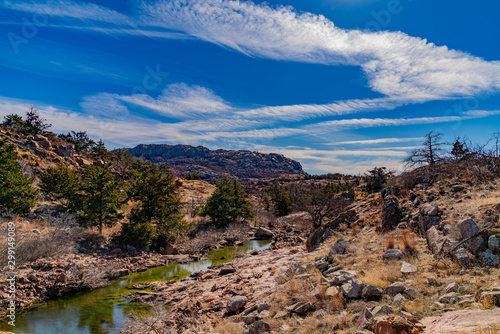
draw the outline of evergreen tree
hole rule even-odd
[[[122,194],[120,190],[122,183],[114,180],[114,177],[107,166],[103,167],[93,165],[89,165],[84,168],[79,187],[78,195],[70,198],[72,208],[75,208],[79,220],[82,225],[91,227],[96,225],[101,233],[104,226],[111,227],[119,220],[123,218],[123,214],[119,212],[122,202]]]
[[[66,135],[62,134],[58,135],[59,138],[75,146],[75,151],[84,154],[88,154],[92,148],[96,143],[91,139],[87,135],[86,131],[74,132],[76,131],[70,131],[72,132],[66,134]]]
[[[177,196],[177,188],[173,181],[173,175],[166,167],[162,166],[158,167],[152,164],[143,162],[137,162],[131,172],[131,185],[128,191],[128,195],[131,200],[137,203],[131,212],[129,219],[131,223],[136,225],[145,223],[154,227],[159,244],[175,240],[179,234],[189,229],[190,224],[182,220],[181,210],[182,204]],[[129,226],[130,231],[135,229]]]
[[[465,142],[460,140],[460,137],[458,137],[453,145],[453,147],[451,153],[454,157],[455,159],[460,160],[466,159],[471,153],[467,147],[466,143]]]
[[[289,214],[292,210],[292,203],[288,195],[283,187],[279,185],[279,183],[275,181],[269,188],[269,191],[272,203],[272,209],[273,213],[280,217]]]
[[[36,106],[31,106],[29,111],[26,113],[25,128],[26,128],[25,133],[34,134],[40,134],[44,132],[53,125],[51,124],[46,123],[47,120],[41,117],[38,111],[35,107]]]
[[[386,171],[386,167],[375,167],[371,170],[370,170],[366,176],[366,183],[367,183],[366,187],[369,192],[374,192],[382,190],[386,183],[389,177],[393,175],[394,172]]]
[[[102,139],[101,139],[92,147],[91,151],[93,156],[105,159],[109,158],[111,155],[111,154],[106,148],[104,143]]]
[[[42,191],[54,198],[60,200],[68,209],[71,201],[77,194],[79,185],[79,177],[75,172],[63,164],[62,163],[56,167],[49,167],[40,177],[41,182],[40,187]]]
[[[39,134],[43,133],[53,125],[46,123],[46,119],[42,118],[35,107],[31,106],[29,111],[26,114],[26,119],[23,119],[23,117],[15,114],[8,115],[4,117],[4,122],[1,124],[4,126],[13,128],[25,134]]]
[[[32,187],[32,180],[22,177],[20,166],[17,161],[17,153],[14,145],[7,143],[7,140],[0,140],[0,212],[10,211],[17,214],[27,213],[36,203],[38,191]]]
[[[238,185],[237,181],[234,178],[226,177],[223,179],[216,182],[217,189],[208,200],[202,211],[202,215],[210,217],[213,225],[217,227],[227,227],[230,223],[235,221],[238,219],[250,219],[254,217],[254,213],[242,187]]]

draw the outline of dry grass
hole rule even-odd
[[[14,219],[16,226],[16,265],[20,265],[34,261],[40,258],[53,257],[59,257],[68,254],[76,253],[77,241],[82,237],[82,229],[77,226],[69,217],[65,217],[66,220],[57,219],[49,223],[36,221],[37,222],[20,222],[18,218]],[[0,254],[7,254],[8,245],[6,238],[0,238]],[[0,269],[7,265],[7,257],[0,257]],[[1,228],[3,235],[7,235],[7,221]]]
[[[225,320],[215,326],[214,331],[214,332],[222,334],[241,334],[245,332],[245,328],[242,323],[236,323],[232,321],[228,320]]]
[[[394,249],[395,245],[395,237],[393,232],[392,232],[388,234],[386,239],[385,240],[385,244],[384,246],[385,250],[392,249]]]
[[[364,271],[364,275],[360,275],[360,280],[364,282],[365,284],[378,286],[384,288],[396,281],[401,279],[402,275],[399,270],[400,265],[396,263],[377,263]]]
[[[168,318],[168,313],[166,309],[162,307],[157,307],[146,313],[136,313],[132,315],[132,319],[133,323],[128,328],[120,333],[127,334],[144,333],[167,334],[175,334],[178,332],[167,322]]]
[[[500,333],[500,325],[495,325],[493,326],[483,326],[475,328],[473,331],[467,330],[469,331],[465,331],[455,334],[496,334]]]
[[[416,238],[417,238],[416,234],[409,230],[408,229],[404,229],[401,234],[398,238],[403,244],[403,247],[406,253],[411,254],[415,254],[417,251],[417,245]]]

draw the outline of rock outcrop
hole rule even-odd
[[[138,145],[133,148],[121,149],[131,153],[136,156],[141,157],[151,162],[163,165],[174,171],[177,176],[181,177],[190,173],[197,173],[201,179],[207,180],[211,180],[219,178],[224,175],[228,174],[241,180],[281,177],[285,175],[303,175],[307,174],[303,170],[301,164],[282,155],[273,153],[268,154],[257,152],[243,150],[239,151],[218,149],[219,150],[211,150],[205,147],[200,146],[196,147],[187,145],[150,144],[152,145]]]

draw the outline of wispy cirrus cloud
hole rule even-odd
[[[383,138],[367,140],[358,140],[346,141],[342,141],[331,143],[329,144],[332,145],[371,145],[385,143],[401,143],[408,142],[421,141],[426,139],[423,137],[411,137],[409,138]]]
[[[271,59],[331,65],[359,65],[365,73],[373,90],[390,97],[403,99],[409,103],[473,96],[477,94],[498,92],[500,88],[500,61],[489,62],[457,50],[452,50],[400,32],[372,32],[361,30],[342,29],[323,16],[309,13],[297,13],[292,7],[260,5],[249,2],[222,0],[160,0],[152,2],[140,2],[133,15],[126,15],[105,7],[89,3],[62,1],[16,2],[4,1],[1,6],[11,9],[79,19],[133,26],[137,25],[139,30],[145,27],[160,28],[183,33],[255,57]],[[139,35],[132,29],[128,29],[130,34]],[[90,26],[89,30],[97,31],[95,26]],[[121,30],[119,34],[126,34],[127,30]]]
[[[179,120],[184,119],[197,119],[210,115],[220,115],[229,111],[233,108],[222,99],[210,90],[200,86],[178,83],[167,86],[157,98],[144,94],[124,95],[104,93],[86,97],[81,104],[83,110],[91,114],[98,114],[109,117],[115,117],[124,113],[129,113],[128,106],[133,107],[138,107],[152,111],[164,116],[174,118]],[[109,106],[116,109],[110,111]]]
[[[8,9],[45,15],[54,17],[67,18],[82,20],[89,20],[97,22],[104,22],[116,24],[131,25],[135,25],[135,20],[129,16],[118,12],[109,8],[92,3],[86,2],[79,2],[63,0],[52,0],[40,2],[35,1],[25,2],[3,0],[0,6]]]

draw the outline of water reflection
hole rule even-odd
[[[255,249],[260,250],[267,249],[272,241],[262,241],[252,240],[239,247],[228,247],[211,251],[206,259],[185,264],[174,264],[150,269],[146,271],[129,275],[114,281],[109,286],[102,288],[51,301],[32,311],[20,314],[16,318],[16,327],[14,328],[5,322],[0,324],[0,330],[26,334],[117,334],[126,326],[126,321],[134,311],[147,311],[149,307],[141,304],[129,302],[120,295],[135,291],[131,289],[134,284],[173,279],[181,279],[187,277],[194,272],[207,269],[209,266],[227,262],[231,260],[238,254],[243,254]]]

